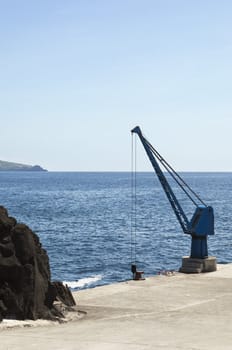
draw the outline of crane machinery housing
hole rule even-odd
[[[212,206],[207,206],[203,201],[180,176],[166,161],[144,136],[139,126],[137,126],[130,131],[138,136],[152,165],[155,172],[168,199],[179,223],[184,233],[191,235],[191,248],[190,257],[182,257],[182,266],[179,271],[189,273],[210,272],[216,270],[216,258],[208,256],[207,237],[209,235],[214,235],[214,214]],[[173,191],[171,186],[166,177],[161,169],[160,165],[162,165],[175,181],[181,189],[192,202],[195,206],[195,210],[190,221]]]

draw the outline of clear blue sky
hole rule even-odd
[[[130,129],[139,124],[152,145],[179,171],[232,171],[232,1],[228,0],[59,0],[0,0],[0,113],[1,119],[0,159],[30,164],[39,164],[50,170],[99,171],[130,171],[131,145]],[[139,170],[152,170],[144,153],[139,155]]]

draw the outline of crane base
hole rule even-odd
[[[179,272],[186,273],[197,273],[212,272],[217,270],[217,264],[216,257],[212,256],[210,256],[204,259],[194,258],[192,258],[185,256],[183,257],[182,258],[182,265],[180,269],[179,268]]]

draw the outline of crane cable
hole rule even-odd
[[[131,267],[136,265],[136,243],[137,223],[137,212],[136,214],[137,208],[137,201],[136,197],[137,185],[137,173],[136,175],[137,170],[137,166],[136,143],[136,138],[132,133],[131,152]]]
[[[198,205],[195,199],[194,201],[193,195],[201,204],[203,204],[205,207],[206,205],[204,202],[195,191],[193,191],[190,187],[184,180],[171,166],[159,153],[150,143],[150,142],[145,139],[145,136],[144,138],[146,142],[149,146],[153,154],[156,158],[163,166],[186,195],[193,203],[195,206],[199,206]],[[191,192],[192,196],[190,194]]]

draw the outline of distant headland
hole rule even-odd
[[[31,166],[33,165],[29,165],[17,163],[5,161],[0,160],[0,171],[47,171],[47,170],[42,168],[41,166],[37,165]]]

